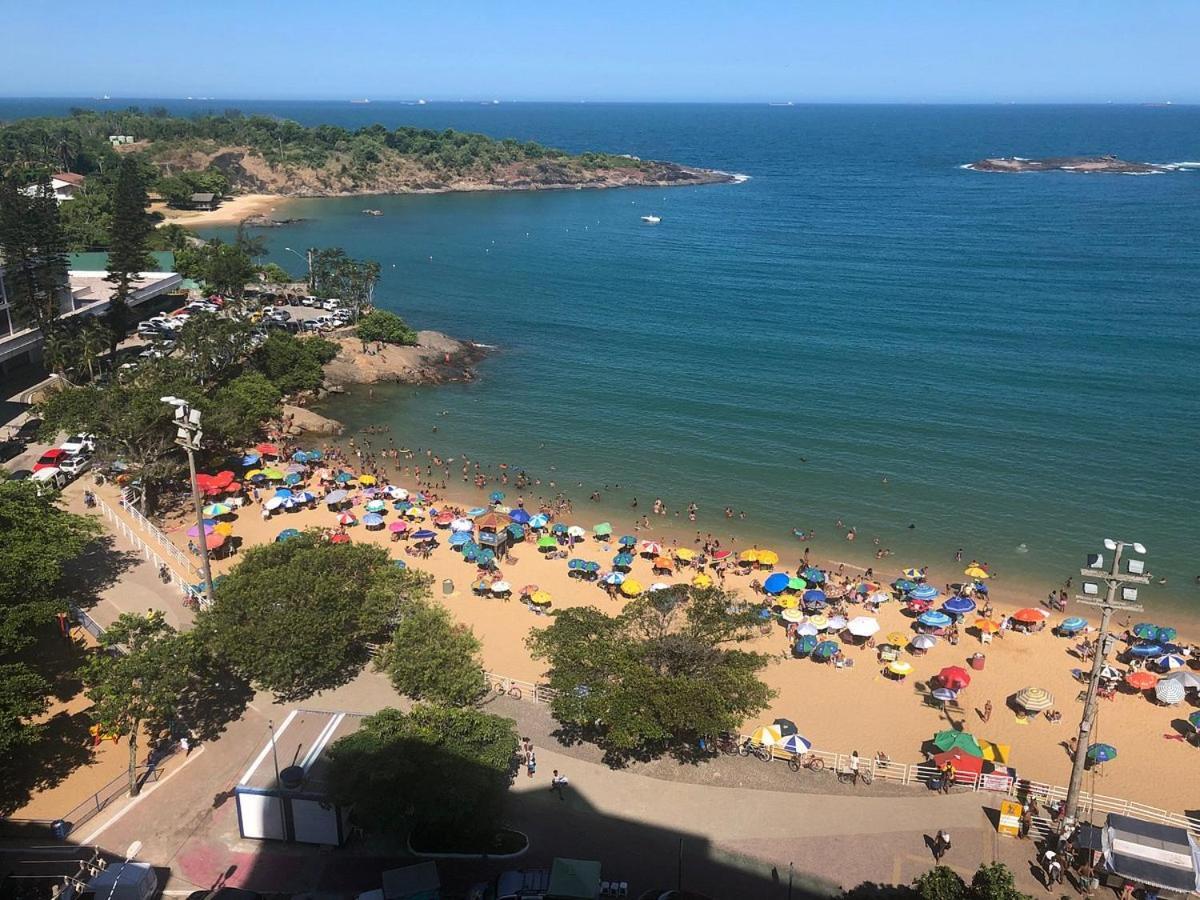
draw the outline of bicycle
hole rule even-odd
[[[740,756],[746,757],[753,755],[764,761],[771,761],[772,755],[770,748],[760,744],[753,743],[751,739],[749,737],[738,746],[738,752]]]
[[[493,688],[497,694],[502,695],[507,694],[510,698],[519,700],[524,696],[520,687],[504,679],[496,679],[493,684]]]
[[[821,758],[810,753],[798,753],[792,755],[787,761],[790,769],[794,772],[798,772],[803,768],[807,769],[814,772],[818,772],[824,770],[824,763]]]
[[[843,784],[847,784],[861,780],[864,784],[869,785],[873,782],[873,775],[869,769],[862,769],[854,770],[846,769],[838,772],[838,781]]]

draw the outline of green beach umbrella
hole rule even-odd
[[[537,546],[540,549],[551,549],[557,547],[557,541],[553,536],[545,535],[538,539]]]
[[[795,591],[802,591],[806,589],[807,583],[802,578],[794,577],[790,577],[787,584],[787,589]]]
[[[955,730],[945,730],[937,733],[934,737],[933,742],[941,752],[946,752],[957,749],[979,758],[983,758],[983,752],[974,736],[969,733]]]
[[[593,531],[595,535],[602,536],[611,535],[612,531],[612,527],[610,523],[604,522],[594,526]]]

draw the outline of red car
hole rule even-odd
[[[33,468],[35,472],[45,468],[59,467],[60,464],[68,455],[66,451],[60,448],[50,449],[40,457]]]

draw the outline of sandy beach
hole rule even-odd
[[[769,708],[746,728],[781,715],[794,719],[816,748],[872,756],[882,749],[893,761],[920,762],[922,744],[943,728],[960,727],[983,739],[1012,746],[1010,760],[1019,777],[1064,786],[1071,767],[1065,744],[1076,733],[1082,687],[1070,671],[1086,665],[1070,652],[1078,641],[1055,636],[1049,628],[1034,634],[1010,632],[986,645],[967,630],[956,647],[942,640],[925,655],[902,654],[915,668],[905,682],[885,678],[874,649],[844,645],[853,666],[844,668],[791,657],[782,622],[751,646],[773,657],[762,677],[779,693]],[[1200,785],[1195,764],[1200,750],[1180,739],[1191,701],[1170,708],[1155,704],[1150,694],[1128,691],[1102,702],[1095,739],[1118,747],[1119,758],[1086,775],[1084,790],[1177,811],[1193,807]],[[485,668],[506,677],[537,683],[544,673],[525,648],[526,635],[550,622],[518,600],[481,599],[469,589],[477,571],[443,541],[428,560],[405,555],[405,541],[392,541],[389,531],[350,527],[353,541],[377,543],[434,578],[434,596],[482,640]],[[532,583],[551,593],[555,609],[589,605],[616,612],[623,601],[610,599],[600,586],[570,578],[565,561],[545,559],[532,545],[519,544],[500,570],[515,592]],[[273,540],[283,528],[335,528],[335,515],[322,506],[314,510],[277,511],[265,521],[254,504],[230,517],[242,548]],[[960,712],[927,706],[916,688],[947,665],[965,666],[976,651],[987,655],[983,670],[968,669],[973,681],[959,696]],[[1062,721],[1018,714],[1007,699],[1027,685],[1052,691]],[[913,621],[896,601],[881,606],[879,639],[892,631],[912,632]],[[991,594],[996,616],[1038,602],[996,583]],[[466,508],[484,504],[495,485],[479,490],[468,486],[442,493],[447,502]],[[572,554],[608,566],[618,547],[589,538]],[[649,560],[638,556],[630,574],[646,585],[658,581],[685,582],[695,573],[686,570],[668,578],[651,573]],[[756,602],[749,583],[767,573],[727,576],[726,588]],[[795,571],[804,545],[774,546],[782,557],[776,571]],[[166,526],[173,539],[186,549],[188,519],[178,513]],[[898,560],[876,570],[882,581],[894,581],[904,563]],[[928,575],[933,585],[962,580],[960,575],[945,570]],[[557,520],[592,528],[587,510]],[[690,539],[653,534],[667,546],[691,547]],[[239,556],[214,561],[215,575],[230,569]],[[413,490],[415,479],[394,473],[390,482]],[[1083,614],[1096,623],[1098,611],[1072,607],[1069,614]],[[1146,778],[1147,772],[1171,772],[1172,778]],[[994,712],[982,722],[982,709],[989,700]],[[357,496],[353,510],[360,516],[365,499]],[[1053,612],[1048,623],[1053,626],[1065,616]],[[614,521],[614,537],[626,532]],[[520,492],[507,488],[511,501]],[[388,508],[388,522],[398,515]]]
[[[212,211],[171,209],[160,203],[154,206],[152,211],[161,212],[164,217],[163,222],[197,227],[237,224],[250,216],[259,215],[270,215],[280,210],[288,198],[271,194],[243,194],[224,200],[218,209]]]

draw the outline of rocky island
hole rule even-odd
[[[1163,173],[1174,170],[1174,166],[1127,161],[1112,155],[1097,156],[1074,156],[1031,159],[1016,156],[986,158],[967,164],[963,168],[982,172],[1015,173],[1057,171],[1084,173],[1143,175]]]

